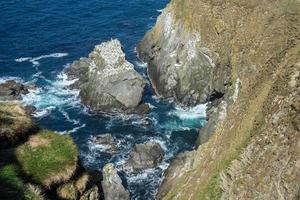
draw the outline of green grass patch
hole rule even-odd
[[[208,192],[205,194],[206,198],[205,199],[213,200],[217,200],[221,199],[222,194],[223,192],[221,188],[220,187],[220,176],[219,174],[215,174],[211,179],[208,185],[206,191]]]
[[[43,200],[43,197],[40,195],[35,193],[29,189],[18,175],[18,170],[16,166],[11,164],[5,166],[0,169],[0,192],[1,196],[0,198],[3,200],[7,199],[8,200],[13,200],[11,199],[18,200]]]
[[[76,169],[77,162],[78,156],[78,151],[73,141],[70,136],[66,135],[60,135],[50,131],[45,130],[41,130],[38,134],[31,137],[26,143],[21,146],[17,148],[16,152],[17,158],[21,165],[25,173],[31,177],[34,181],[47,187],[54,183],[59,183],[68,180],[73,174]]]

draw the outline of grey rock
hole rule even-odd
[[[172,97],[176,99],[177,101],[186,105],[195,105],[199,103],[204,103],[210,100],[210,96],[216,91],[224,94],[225,86],[228,82],[228,70],[226,66],[218,66],[218,55],[201,46],[202,43],[200,34],[196,33],[192,33],[182,28],[177,28],[181,25],[176,24],[176,18],[174,14],[165,10],[158,19],[155,27],[146,34],[142,41],[138,45],[137,50],[141,59],[148,63],[148,74],[155,91],[159,96],[167,98]]]
[[[153,142],[146,142],[148,143],[140,144],[136,144],[134,148],[130,153],[129,158],[126,164],[125,169],[132,172],[138,172],[139,170],[143,170],[149,168],[153,168],[157,166],[162,160],[165,153],[160,144]]]
[[[78,61],[75,61],[66,72],[70,79],[79,79],[70,87],[80,89],[80,96],[82,103],[88,106],[95,111],[103,111],[107,112],[116,111],[123,111],[137,107],[140,104],[144,89],[145,82],[141,75],[134,70],[134,66],[125,59],[125,55],[122,50],[121,43],[117,40],[110,40],[112,41],[105,42],[99,45],[95,46],[94,50],[90,53],[88,58],[82,58]]]
[[[103,169],[103,177],[102,186],[104,194],[104,199],[107,200],[128,200],[130,199],[130,195],[128,191],[126,190],[122,184],[122,181],[117,172],[114,165],[110,163],[106,165],[105,165]]]

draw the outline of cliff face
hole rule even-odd
[[[196,151],[184,153],[175,159],[166,173],[166,177],[158,193],[158,198],[175,199],[299,199],[300,167],[299,101],[300,91],[299,87],[300,61],[300,2],[296,0],[238,0],[172,0],[159,18],[154,28],[148,32],[138,48],[141,58],[149,63],[149,76],[158,94],[164,97],[175,97],[180,103],[191,104],[212,101],[211,106],[208,111],[209,119],[207,126],[200,132],[199,143],[208,142],[199,146]]]

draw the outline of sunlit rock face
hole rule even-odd
[[[125,55],[122,49],[121,43],[117,40],[110,40],[112,41],[105,42],[99,45],[95,46],[94,50],[90,53],[88,58],[82,58],[78,61],[75,61],[67,71],[70,78],[74,79],[78,79],[73,86],[75,88],[80,89],[80,96],[82,103],[88,106],[93,110],[98,111],[115,111],[125,110],[137,107],[141,101],[142,95],[144,90],[145,82],[142,77],[134,70],[134,66],[125,59]]]
[[[227,80],[227,74],[223,72],[219,74],[214,62],[216,55],[212,55],[213,53],[206,48],[201,48],[201,37],[199,32],[190,32],[181,27],[183,26],[175,20],[176,16],[169,9],[165,9],[158,19],[154,28],[149,32],[146,35],[138,46],[139,57],[148,63],[148,73],[157,94],[163,97],[174,97],[178,101],[187,105],[194,105],[198,103],[204,103],[208,101],[213,93],[217,91],[218,92],[223,93],[225,84]],[[213,78],[220,75],[220,81],[214,81]]]

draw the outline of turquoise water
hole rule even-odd
[[[130,191],[132,199],[153,199],[158,186],[162,179],[164,171],[173,157],[180,152],[194,148],[199,128],[205,123],[205,105],[200,105],[193,108],[181,108],[169,100],[161,100],[154,95],[151,87],[148,83],[143,99],[151,106],[151,111],[144,117],[133,115],[121,115],[95,114],[88,111],[77,99],[78,91],[68,90],[64,87],[70,83],[63,71],[73,61],[88,55],[95,45],[113,38],[119,39],[124,47],[127,59],[135,65],[136,70],[146,78],[146,65],[140,62],[136,55],[135,46],[142,38],[146,31],[153,26],[157,17],[168,2],[167,0],[119,0],[111,1],[97,0],[79,1],[63,0],[59,1],[5,0],[0,2],[0,82],[10,79],[16,79],[23,82],[35,84],[39,89],[31,92],[28,96],[24,97],[23,104],[36,106],[38,110],[35,114],[35,119],[40,125],[64,134],[71,134],[80,150],[82,162],[88,169],[101,170],[102,166],[109,162],[114,162],[120,170],[134,144],[149,141],[157,141],[162,145],[166,152],[164,160],[156,169],[150,169],[135,175],[120,172],[126,186]],[[101,146],[94,145],[90,140],[92,136],[105,133],[110,133],[118,139],[120,151],[113,155],[108,154]]]

